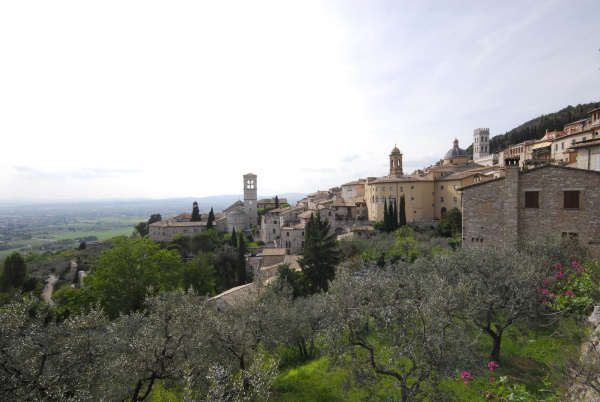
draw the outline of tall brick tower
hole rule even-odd
[[[257,175],[250,173],[243,175],[244,189],[244,208],[249,219],[249,223],[250,227],[258,224],[257,217]]]
[[[478,128],[474,130],[473,155],[473,160],[476,161],[484,158],[489,155],[489,128]]]
[[[402,162],[402,154],[399,149],[395,146],[392,151],[389,157],[390,161],[390,177],[400,177],[403,175]]]

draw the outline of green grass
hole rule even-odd
[[[441,383],[440,389],[452,400],[485,401],[485,392],[490,389],[490,377],[497,379],[501,376],[507,376],[510,382],[523,384],[529,392],[539,398],[543,398],[548,395],[537,392],[543,388],[542,377],[548,375],[554,392],[563,393],[568,386],[563,371],[566,359],[578,356],[581,344],[590,330],[581,323],[585,320],[580,317],[564,318],[556,325],[531,329],[524,325],[509,327],[503,337],[501,355],[500,368],[492,373],[487,369],[488,357],[491,346],[491,339],[487,336],[480,337],[476,352],[479,357],[478,362],[474,367],[456,367],[456,378],[444,379]],[[284,369],[276,379],[273,389],[273,399],[283,401],[358,401],[375,397],[375,399],[393,399],[399,397],[397,387],[392,379],[381,377],[376,383],[362,384],[357,383],[350,368],[342,366],[330,368],[328,359],[323,357],[312,361]],[[464,370],[468,371],[475,377],[466,387],[459,373]]]
[[[272,390],[272,399],[281,401],[362,401],[374,397],[378,400],[393,400],[399,397],[393,381],[389,378],[382,378],[375,383],[357,383],[350,368],[346,367],[330,367],[329,358],[322,357],[306,363],[283,370],[275,381]]]
[[[479,343],[481,359],[480,367],[466,368],[458,368],[458,374],[463,370],[471,372],[475,379],[466,387],[458,375],[455,380],[445,380],[442,387],[457,400],[484,400],[485,391],[490,389],[490,377],[498,378],[502,376],[507,376],[511,383],[517,383],[525,385],[527,391],[539,398],[544,398],[548,394],[539,394],[539,390],[545,388],[541,378],[548,375],[553,391],[561,393],[565,391],[569,385],[563,371],[568,359],[576,358],[580,352],[580,345],[589,333],[589,329],[585,324],[585,317],[565,317],[559,323],[545,327],[540,327],[532,329],[523,324],[510,327],[505,331],[502,341],[500,368],[492,373],[487,369],[488,357],[492,345],[490,336],[482,336]]]

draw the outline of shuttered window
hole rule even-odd
[[[580,207],[580,192],[578,191],[564,191],[564,208],[567,209],[579,209]]]

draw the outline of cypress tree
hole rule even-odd
[[[246,243],[244,234],[241,232],[239,232],[238,247],[238,276],[239,284],[243,284],[247,283],[246,266],[246,261],[245,257],[246,249]]]
[[[405,202],[405,198],[403,194],[401,197],[400,203],[399,218],[399,226],[401,227],[406,225],[406,217]]]
[[[211,209],[208,215],[207,224],[207,229],[212,229],[214,225],[215,217],[212,206]]]
[[[25,261],[21,254],[17,252],[14,252],[4,260],[4,267],[0,281],[0,288],[5,291],[14,288],[22,287],[25,281],[27,274],[27,270]]]
[[[392,208],[392,220],[391,218],[392,224],[392,230],[395,231],[399,226],[397,209],[396,208],[396,202],[395,202],[391,204]]]
[[[198,204],[195,200],[193,204],[193,209],[191,219],[191,221],[199,221],[201,220],[201,216],[199,212],[199,209]]]
[[[279,208],[279,200],[277,194],[275,197],[275,209]]]
[[[387,204],[387,200],[384,196],[384,211],[383,230],[384,232],[388,232],[392,229],[391,228],[390,216]]]
[[[238,241],[235,229],[235,226],[232,231],[230,241],[230,245],[235,248],[238,246],[237,239]]]

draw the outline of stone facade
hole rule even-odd
[[[409,175],[398,177],[393,176],[391,171],[388,177],[372,178],[366,179],[364,194],[365,205],[368,212],[368,220],[372,222],[382,221],[384,216],[384,206],[394,202],[399,212],[401,199],[404,195],[407,223],[430,223],[442,217],[446,212],[455,207],[461,209],[461,194],[457,189],[475,182],[490,179],[487,175],[493,168],[479,165],[467,159],[464,151],[458,147],[458,141],[455,139],[453,148],[449,150],[437,166],[433,166]]]
[[[169,241],[174,236],[180,234],[186,236],[192,236],[206,230],[207,221],[199,222],[179,222],[173,219],[156,222],[149,225],[149,236],[154,241]]]
[[[221,231],[244,230],[248,230],[258,224],[257,213],[257,176],[251,173],[243,175],[244,201],[237,201],[228,207],[220,214],[216,214],[215,219],[215,229]],[[188,236],[192,236],[206,229],[207,222],[206,221],[208,215],[204,214],[199,222],[191,222],[191,215],[186,213],[173,218],[163,221],[156,222],[149,225],[149,234],[152,240],[157,241],[168,241],[174,236],[178,234]]]
[[[473,149],[473,160],[478,163],[480,160],[489,156],[490,155],[489,142],[489,128],[478,128],[474,130],[473,138],[474,136]]]
[[[583,245],[588,246],[594,255],[600,255],[600,185],[600,172],[548,165],[543,167],[523,171],[519,169],[516,160],[508,161],[505,177],[482,183],[475,184],[462,188],[463,196],[463,244],[467,249],[484,245],[495,245],[504,246],[532,240],[541,240],[547,235],[576,237]],[[578,203],[571,196],[577,192]]]

